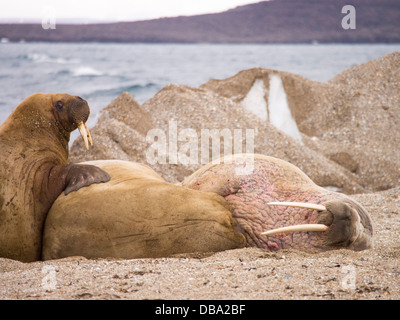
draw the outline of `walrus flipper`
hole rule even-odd
[[[103,170],[98,167],[91,165],[75,164],[69,166],[67,177],[66,175],[64,194],[67,195],[72,192],[78,190],[83,187],[91,185],[91,184],[108,182],[110,180],[110,176],[107,172]]]

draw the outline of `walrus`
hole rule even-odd
[[[373,227],[369,214],[363,206],[351,198],[342,193],[334,192],[318,186],[303,172],[297,167],[286,161],[272,157],[256,154],[236,154],[212,162],[204,166],[194,173],[183,182],[183,186],[197,190],[217,193],[225,198],[231,207],[233,217],[241,227],[246,237],[248,246],[255,246],[270,251],[290,248],[324,250],[343,248],[351,249],[356,251],[373,248]],[[251,168],[246,173],[246,166]],[[236,174],[242,171],[246,174]]]
[[[54,203],[48,215],[44,230],[43,259],[54,259],[77,255],[93,258],[107,257],[124,258],[163,257],[179,253],[212,252],[249,246],[254,246],[270,251],[288,248],[324,250],[343,248],[362,250],[372,247],[372,224],[367,211],[359,204],[344,194],[333,192],[317,186],[298,168],[283,160],[261,155],[242,154],[217,160],[199,169],[179,185],[173,185],[165,181],[148,166],[122,161],[97,161],[85,163],[100,167],[110,174],[111,180],[107,183],[88,187],[66,196],[62,194]],[[238,174],[238,169],[249,159],[253,160],[253,169],[245,174]]]
[[[46,260],[78,255],[88,258],[121,258],[130,259],[137,258],[164,257],[176,254],[221,251],[245,246],[246,242],[231,214],[227,203],[224,198],[215,193],[203,192],[168,183],[147,165],[118,160],[97,160],[83,163],[87,165],[94,165],[108,172],[111,177],[108,183],[92,185],[67,195],[61,194],[54,203],[48,214],[44,229],[42,258]]]
[[[41,256],[43,225],[48,211],[56,198],[63,192],[67,194],[94,183],[107,182],[109,178],[108,174],[101,169],[94,166],[68,164],[68,144],[71,132],[78,128],[83,138],[87,149],[92,140],[86,124],[90,111],[88,104],[84,99],[66,94],[49,94],[39,93],[30,96],[20,103],[0,127],[0,256],[26,262],[39,260]]]

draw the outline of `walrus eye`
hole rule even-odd
[[[57,101],[55,105],[56,109],[59,111],[61,111],[63,107],[63,102],[61,101]]]

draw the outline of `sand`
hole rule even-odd
[[[400,299],[400,247],[397,234],[400,229],[399,194],[400,188],[382,192],[364,195],[354,195],[355,199],[363,203],[372,214],[375,230],[375,247],[369,250],[358,252],[343,249],[318,253],[285,250],[277,252],[266,252],[256,248],[248,248],[232,250],[211,254],[199,254],[166,258],[123,260],[107,259],[89,260],[82,257],[74,257],[43,262],[24,263],[4,258],[0,258],[0,299],[180,299],[312,299]]]

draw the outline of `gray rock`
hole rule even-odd
[[[135,161],[148,164],[169,182],[178,183],[207,162],[223,154],[227,142],[234,144],[235,130],[240,130],[243,141],[241,152],[249,152],[244,148],[251,145],[251,136],[246,136],[246,129],[254,130],[254,152],[281,158],[297,166],[319,185],[348,193],[355,193],[388,189],[400,185],[400,154],[397,149],[400,144],[400,94],[400,53],[394,53],[381,58],[347,70],[326,83],[312,81],[290,73],[258,68],[242,71],[232,77],[222,80],[212,80],[197,88],[173,84],[167,86],[141,106],[127,92],[123,93],[103,110],[101,117],[91,131],[95,145],[87,154],[79,138],[72,145],[70,157],[71,162],[101,159],[119,159]],[[210,153],[214,140],[209,147],[202,145],[205,131],[213,129],[222,135],[224,128],[231,135],[226,142],[221,138],[220,154]],[[153,132],[164,133],[167,155],[165,163],[149,158],[149,151],[155,141]],[[279,113],[291,120],[289,127],[296,127],[297,136],[272,119]],[[188,144],[191,140],[197,147],[197,153],[193,154]],[[282,102],[287,101],[287,110],[283,111]],[[192,161],[180,161],[191,157]]]

